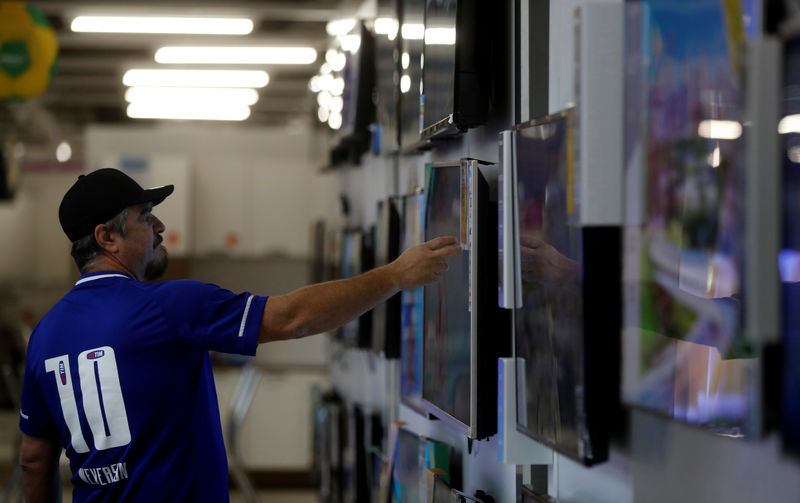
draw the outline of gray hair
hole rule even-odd
[[[72,243],[71,254],[76,264],[80,274],[85,274],[90,268],[94,259],[99,255],[102,250],[96,241],[93,232]],[[126,208],[106,222],[104,223],[110,230],[118,232],[124,237],[127,233],[126,220],[128,213],[128,208]]]

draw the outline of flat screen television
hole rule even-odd
[[[372,350],[377,353],[383,353],[386,358],[397,359],[400,355],[400,337],[401,293],[397,293],[386,301],[378,304],[372,309]],[[378,201],[377,222],[375,227],[374,250],[374,266],[378,267],[389,263],[398,257],[400,242],[400,216],[398,206],[402,201],[395,198],[386,198]]]
[[[377,18],[375,24],[375,111],[376,119],[372,132],[373,151],[376,155],[396,153],[399,148],[400,67],[399,6],[399,0],[379,0],[377,7]]]
[[[371,138],[370,126],[375,120],[375,105],[373,98],[375,83],[375,45],[373,35],[366,27],[363,21],[359,21],[347,36],[359,42],[351,42],[349,50],[345,50],[346,62],[341,71],[334,73],[334,77],[344,79],[344,87],[341,98],[343,102],[341,127],[335,134],[335,142],[330,154],[330,162],[332,166],[347,163],[358,164],[362,154],[369,149]]]
[[[400,399],[405,405],[422,414],[426,414],[422,400],[422,358],[423,336],[423,287],[415,290],[408,290],[401,292],[401,307],[400,334],[401,344]],[[421,188],[413,193],[399,197],[402,204],[401,235],[401,250],[404,251],[423,242],[424,238],[424,193]]]
[[[742,55],[747,44],[741,3],[700,0],[685,4],[664,0],[644,0],[636,17],[626,23],[626,103],[626,224],[624,240],[624,291],[622,396],[624,403],[727,436],[750,437],[761,431],[760,348],[754,333],[745,332],[747,291],[745,281],[745,172],[744,137],[739,135],[744,118],[742,78],[744,65]]]
[[[424,38],[425,0],[402,0],[401,23],[400,37],[401,41],[401,65],[399,85],[400,93],[400,147],[403,152],[412,152],[416,150],[420,142],[420,132],[422,128],[422,120],[420,102],[420,87],[422,80],[422,61]]]
[[[796,456],[800,456],[800,399],[796,391],[800,385],[800,312],[797,308],[800,304],[800,196],[800,132],[796,130],[781,135],[782,157],[782,180],[783,228],[781,250],[779,256],[779,267],[782,284],[782,337],[783,373],[781,418],[783,443],[785,450]],[[784,41],[782,116],[787,117],[800,115],[800,32],[796,31]]]
[[[510,228],[504,227],[503,232],[515,233],[517,272],[509,288],[520,289],[513,311],[514,355],[523,361],[524,372],[517,372],[517,390],[522,396],[517,412],[517,429],[532,438],[586,465],[602,462],[608,458],[609,426],[619,408],[619,341],[620,281],[620,226],[584,226],[581,220],[577,181],[581,176],[574,161],[574,140],[575,132],[573,108],[518,125],[510,135],[503,135],[504,142],[511,142],[510,157],[500,157],[512,168],[503,170],[503,185],[511,184],[511,191],[503,190],[501,206],[513,215]]]
[[[473,439],[487,438],[497,432],[497,358],[510,356],[511,350],[509,314],[498,307],[496,300],[497,278],[497,167],[471,159],[429,164],[425,198],[425,241],[440,236],[460,236],[464,251],[448,259],[449,268],[440,280],[424,287],[423,314],[424,326],[422,399],[427,411]]]
[[[352,277],[367,271],[373,267],[372,246],[372,240],[371,233],[365,232],[361,229],[346,229],[341,233],[340,278],[347,278]],[[337,337],[345,346],[363,348],[371,348],[372,320],[372,313],[369,311],[340,327],[337,333]]]
[[[425,501],[425,473],[427,468],[435,468],[443,471],[442,477],[444,481],[449,482],[451,469],[450,462],[450,446],[446,444],[420,435],[404,428],[399,428],[394,453],[390,494],[391,503],[413,503]]]
[[[422,117],[421,137],[426,138],[452,135],[483,124],[487,121],[491,88],[491,69],[492,41],[496,33],[496,18],[497,8],[489,2],[478,0],[425,0],[424,41],[420,106]]]

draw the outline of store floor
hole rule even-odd
[[[15,445],[18,440],[17,428],[18,418],[18,411],[0,410],[0,500],[2,500],[5,491],[13,472],[14,462]],[[276,490],[258,490],[258,499],[259,503],[318,503],[316,491],[308,489],[292,489]],[[69,481],[68,467],[62,462],[62,480],[65,480],[62,498],[62,503],[71,503],[71,487]],[[244,503],[245,500],[241,493],[232,490],[230,499],[231,503]],[[11,501],[18,501],[15,496]]]

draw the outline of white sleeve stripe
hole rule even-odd
[[[20,410],[20,414],[23,419],[28,420],[29,420],[29,416],[25,414]]]
[[[243,336],[247,318],[252,301],[255,296],[251,295],[247,300],[243,316],[241,322],[238,337],[242,337]]]

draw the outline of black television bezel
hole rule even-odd
[[[373,322],[371,347],[372,351],[383,355],[388,359],[398,359],[400,354],[401,291],[373,308],[372,313]],[[375,226],[373,253],[375,268],[390,263],[398,257],[400,252],[400,215],[398,210],[396,197],[383,198],[377,202],[378,208],[377,214],[379,220]],[[386,234],[386,243],[380,243],[379,229],[385,228]],[[386,257],[379,257],[379,252],[385,247]],[[381,312],[384,320],[383,326],[378,326],[381,318]]]
[[[361,156],[370,149],[371,137],[370,125],[375,122],[376,112],[373,96],[376,81],[375,72],[375,39],[363,20],[359,20],[351,32],[360,36],[360,45],[358,51],[349,57],[358,58],[357,63],[356,96],[351,106],[354,106],[352,123],[344,121],[339,131],[334,133],[334,146],[330,149],[329,160],[330,167],[334,167],[345,164],[360,164]]]
[[[373,331],[373,310],[368,310],[358,317],[358,335],[356,343],[356,347],[360,349],[371,349],[372,345]],[[374,268],[374,236],[375,234],[374,227],[366,231],[362,231],[360,273],[366,272]]]
[[[578,452],[592,454],[581,456],[563,444],[535,433],[519,423],[519,409],[515,421],[517,431],[586,466],[602,463],[608,459],[610,439],[613,430],[621,421],[620,383],[622,308],[622,234],[620,226],[581,226],[581,284],[583,324],[583,410],[577,414],[584,418],[584,431],[578,432],[579,442],[584,442],[588,432],[588,448],[577,446]],[[511,130],[514,136],[528,128],[550,123],[556,120],[566,120],[568,128],[574,127],[574,109],[569,109],[515,125]],[[511,205],[503,202],[504,208],[519,208],[518,190],[519,170],[517,151],[520,142],[515,141],[512,153],[514,175],[517,185],[513,188],[514,200]],[[515,356],[519,357],[516,350],[517,333],[515,327],[512,341]],[[512,309],[512,324],[516,327],[517,312],[522,308]],[[527,407],[527,398],[522,396],[522,402]],[[518,226],[513,232],[519,232]]]
[[[496,293],[498,281],[497,254],[497,169],[495,165],[474,159],[466,158],[459,161],[432,163],[430,177],[436,169],[463,169],[469,167],[472,171],[472,190],[469,262],[471,292],[470,299],[470,424],[466,424],[425,397],[425,381],[423,377],[422,398],[425,410],[452,428],[475,440],[487,438],[497,433],[497,358],[511,356],[512,346],[510,313],[498,307]],[[432,239],[428,232],[430,190],[426,185],[425,208],[425,240]],[[423,320],[428,317],[423,307]],[[426,339],[423,334],[423,354]],[[425,371],[425,359],[423,359],[423,376]]]
[[[420,137],[422,141],[440,138],[454,137],[472,128],[485,124],[488,120],[492,80],[491,62],[495,32],[497,28],[497,10],[489,2],[478,0],[456,0],[456,41],[454,49],[453,98],[453,110],[446,116],[427,121],[424,116],[420,125]],[[423,64],[422,73],[422,93],[421,100],[425,102],[425,109],[429,109],[425,81],[425,68]],[[425,25],[427,30],[428,4],[434,0],[426,0],[425,17]],[[423,44],[423,58],[428,60],[425,56],[425,44]]]

